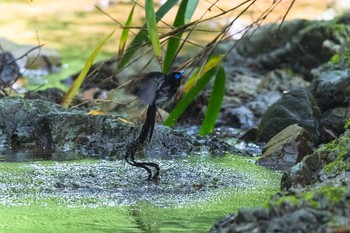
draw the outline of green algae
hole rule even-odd
[[[61,162],[44,161],[40,162],[12,163],[0,163],[0,182],[4,191],[0,194],[1,203],[0,208],[0,230],[5,229],[11,232],[154,232],[206,232],[218,219],[236,211],[242,207],[252,207],[261,205],[269,199],[279,188],[280,175],[254,164],[255,159],[230,155],[223,157],[210,157],[190,158],[182,163],[178,159],[172,166],[186,167],[200,170],[197,175],[202,173],[207,182],[196,179],[188,187],[192,190],[185,194],[181,194],[181,189],[171,191],[171,187],[182,187],[171,184],[163,183],[154,186],[140,181],[139,185],[151,186],[149,190],[138,185],[140,193],[136,195],[129,195],[133,192],[138,193],[129,182],[137,182],[136,180],[116,181],[116,175],[120,174],[128,179],[132,179],[128,174],[133,168],[126,167],[122,164],[108,161],[88,160]],[[214,174],[227,176],[227,182],[232,182],[229,178],[231,171],[238,179],[236,184],[223,185],[222,179]],[[106,190],[99,190],[94,186],[83,188],[89,183],[84,183],[85,178],[91,182],[112,182],[101,187]],[[115,202],[119,195],[113,196],[119,188],[126,190],[124,203]],[[161,163],[163,170],[163,180],[173,172],[170,167],[166,168],[168,161]],[[162,201],[161,205],[151,198],[145,200],[144,196],[153,189],[157,199]],[[103,176],[101,180],[93,181],[95,176]],[[3,188],[9,186],[14,187],[13,191]],[[86,195],[87,189],[92,190],[91,195]],[[74,198],[76,193],[82,197]],[[115,176],[111,181],[108,176]],[[74,195],[66,194],[74,191]],[[175,201],[177,196],[182,197]]]
[[[0,206],[1,219],[0,220],[0,231],[17,233],[24,232],[29,233],[46,232],[63,232],[67,233],[84,232],[141,232],[128,214],[128,210],[121,208],[71,208],[64,206],[51,205],[43,206],[32,205],[30,206],[18,206],[10,207]]]
[[[349,130],[347,130],[344,134],[337,139],[319,148],[318,151],[322,155],[322,159],[325,160],[326,164],[322,170],[325,174],[329,175],[334,177],[338,175],[343,171],[348,171],[350,170],[350,166],[348,162],[349,157],[350,143]]]
[[[325,208],[324,203],[328,205],[333,206],[339,203],[341,199],[347,191],[345,187],[333,186],[328,186],[326,185],[311,191],[308,191],[291,195],[285,194],[281,197],[276,200],[270,202],[270,205],[276,205],[281,207],[287,204],[294,206],[294,207],[309,206],[316,209],[320,209]],[[320,200],[325,199],[322,201]]]

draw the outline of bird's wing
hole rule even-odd
[[[154,103],[156,96],[160,83],[160,82],[164,81],[164,76],[162,73],[158,72],[155,72],[148,74],[148,76],[145,80],[135,85],[139,85],[135,88],[134,94],[137,96],[147,104],[150,104]]]

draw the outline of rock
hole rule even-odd
[[[256,118],[255,121],[257,122],[270,106],[276,102],[281,98],[282,94],[278,91],[264,91],[260,90],[257,95],[255,99],[251,101],[246,104],[248,108],[252,110]]]
[[[138,136],[141,125],[137,125],[125,123],[115,117],[106,115],[90,115],[81,110],[65,109],[51,102],[41,100],[6,97],[0,99],[0,145],[4,145],[0,149],[5,151],[8,147],[14,150],[31,150],[53,152],[69,152],[76,153],[91,157],[110,158],[116,158],[123,159],[125,152],[125,147]],[[205,151],[209,153],[213,152],[217,154],[229,152],[237,152],[234,148],[223,142],[217,139],[204,138],[198,139],[193,136],[189,136],[172,130],[166,126],[156,125],[151,143],[145,146],[144,154],[147,156],[157,156],[168,157],[185,155],[197,153]]]
[[[253,57],[259,56],[263,54],[267,54],[277,49],[282,48],[300,31],[306,27],[312,24],[312,22],[307,20],[290,20],[292,21],[285,22],[280,29],[279,33],[275,33],[279,26],[279,25],[274,23],[268,24],[262,27],[258,30],[252,35],[248,35],[247,38],[243,38],[237,46],[237,51],[244,56]],[[269,44],[266,40],[270,40]]]
[[[315,152],[307,156],[299,163],[292,167],[290,171],[285,174],[280,186],[283,190],[287,190],[294,188],[304,187],[312,184],[332,181],[333,179],[337,184],[339,179],[345,180],[345,181],[350,183],[350,177],[349,172],[350,168],[348,164],[350,164],[350,130],[347,130],[342,136],[335,140],[318,148]]]
[[[25,94],[25,98],[28,99],[37,99],[44,100],[52,102],[59,104],[62,100],[63,97],[65,93],[61,89],[55,88],[50,88],[43,90],[39,90],[35,92],[29,92]]]
[[[256,124],[256,121],[253,112],[248,108],[244,106],[236,107],[232,107],[228,105],[224,105],[219,115],[219,122],[225,122],[221,124],[228,126],[227,125],[231,127],[243,129],[248,129],[252,127]],[[222,119],[226,119],[225,121]]]
[[[285,171],[298,162],[307,155],[312,153],[313,147],[312,139],[308,133],[303,128],[298,126],[296,123],[287,127],[271,139],[269,141],[264,147],[262,156],[257,160],[257,163],[270,169],[284,170]]]
[[[12,54],[21,70],[27,69],[32,70],[45,70],[46,72],[50,72],[55,71],[59,69],[61,65],[61,58],[57,51],[49,48],[43,47],[40,48],[34,45],[20,45],[10,41],[4,38],[0,38],[0,45],[3,50]]]
[[[268,72],[261,81],[258,86],[258,90],[278,91],[282,93],[291,89],[295,87],[304,87],[306,88],[309,84],[308,82],[303,79],[300,75],[296,75],[291,72],[288,72],[284,70],[277,70],[279,69]]]
[[[318,142],[320,137],[321,132],[319,120],[320,116],[319,110],[310,92],[303,88],[296,88],[283,95],[281,99],[274,104],[266,111],[261,120],[259,127],[259,133],[257,139],[258,142],[267,142],[274,136],[282,130],[288,126],[293,124],[297,124],[305,129],[309,133],[311,137],[313,142]]]
[[[239,55],[250,58],[256,58],[262,70],[272,70],[278,68],[290,68],[297,73],[303,74],[310,78],[310,69],[314,68],[328,61],[336,52],[333,48],[345,42],[350,35],[350,26],[342,19],[347,17],[345,14],[343,17],[337,18],[332,21],[317,21],[295,20],[284,22],[280,29],[278,24],[271,24],[261,27],[259,31],[254,31],[254,35],[248,34],[237,45],[237,50]]]
[[[256,232],[254,233],[275,232],[312,232],[319,233],[330,232],[331,227],[346,225],[350,224],[350,215],[348,198],[350,194],[350,185],[348,184],[341,186],[339,184],[336,186],[322,186],[312,191],[302,192],[293,192],[279,193],[272,197],[266,207],[246,208],[239,210],[237,214],[227,216],[222,220],[215,224],[209,233],[225,233],[229,232],[242,233]]]
[[[0,88],[8,87],[10,86],[17,81],[17,79],[21,76],[18,65],[16,63],[15,58],[11,55],[13,54],[6,52],[2,52],[4,53],[0,53]]]
[[[311,84],[310,89],[316,100],[321,110],[324,111],[331,108],[338,107],[343,107],[348,105],[349,98],[350,94],[350,72],[346,69],[339,69],[335,67],[330,64],[326,64],[328,65],[322,66],[318,69],[313,70],[313,75],[314,79]]]
[[[340,136],[345,131],[344,129],[344,125],[349,116],[347,115],[349,110],[345,107],[336,107],[338,108],[334,108],[327,110],[322,114],[321,121],[322,126],[327,130],[326,133],[328,130],[331,138],[334,139]]]
[[[322,113],[321,122],[322,125],[325,129],[325,139],[328,141],[335,138],[344,132],[343,126],[345,123],[346,119],[350,117],[349,107],[350,99],[350,74],[349,70],[350,66],[349,61],[350,43],[348,42],[341,45],[341,48],[337,54],[332,57],[331,61],[312,71],[313,79],[310,88],[318,104]]]

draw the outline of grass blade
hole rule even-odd
[[[127,48],[124,54],[119,61],[117,66],[118,70],[123,68],[130,60],[134,55],[140,46],[144,43],[149,41],[148,35],[146,30],[141,29],[136,35]],[[156,15],[156,21],[158,22],[165,14],[169,12],[172,7],[179,1],[177,0],[169,0],[159,8],[155,15]]]
[[[65,95],[61,103],[61,106],[66,108],[70,105],[72,100],[78,92],[82,83],[84,80],[94,61],[97,55],[101,49],[108,39],[112,36],[115,31],[114,29],[96,48],[95,48],[93,52],[89,57],[84,66],[84,67],[79,75],[75,80],[69,90]]]
[[[197,6],[198,2],[198,0],[183,0],[180,5],[173,25],[176,28],[184,25],[189,22],[189,21],[193,14]],[[164,60],[163,71],[163,73],[168,73],[169,70],[175,58],[178,51],[177,51],[181,40],[182,34],[182,32],[174,36],[169,39],[167,48]]]
[[[198,76],[200,71],[203,74],[215,67],[219,64],[224,56],[225,55],[213,55],[208,61],[206,64],[203,69],[197,69],[197,70],[186,82],[183,86],[182,91],[185,93],[189,91],[196,83],[198,80]]]
[[[182,32],[181,32],[174,36],[169,39],[167,47],[165,56],[164,61],[163,70],[162,68],[163,73],[168,73],[169,69],[175,58],[176,53],[180,43],[181,35],[182,37]],[[181,26],[185,24],[185,12],[188,4],[188,0],[182,0],[178,10],[173,25],[175,28]]]
[[[189,22],[193,15],[195,10],[196,10],[199,0],[189,0],[185,11],[184,18],[184,22],[185,24],[189,23]]]
[[[165,120],[164,125],[166,125],[172,128],[177,120],[187,108],[190,104],[205,87],[213,76],[215,75],[217,71],[217,67],[213,67],[213,68],[209,70],[201,76],[195,86],[192,87],[179,102],[176,106],[171,112],[168,118]]]
[[[154,4],[153,0],[146,0],[145,3],[145,9],[146,21],[147,29],[154,53],[160,65],[162,64],[162,53],[159,36],[158,31],[156,18],[154,8]]]
[[[185,95],[171,112],[164,124],[165,125],[172,127],[178,119],[190,104],[196,97],[205,87],[210,80],[215,74],[217,71],[217,67],[219,63],[222,59],[224,55],[215,55],[210,57],[208,61],[204,67],[199,67],[196,72],[192,75],[186,83],[184,87],[189,89],[184,90]],[[190,82],[190,84],[187,83]],[[199,74],[199,79],[198,77]]]
[[[118,59],[119,61],[122,55],[123,55],[127,39],[128,39],[129,32],[129,28],[131,25],[133,16],[136,3],[135,3],[132,8],[130,12],[126,23],[121,35],[119,45],[118,55]]]
[[[211,94],[207,110],[199,132],[201,136],[208,134],[212,132],[214,128],[218,114],[219,114],[224,97],[225,93],[225,82],[226,78],[225,73],[223,66],[220,66],[217,73],[216,74],[214,85]]]

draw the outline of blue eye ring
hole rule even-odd
[[[176,80],[177,79],[181,78],[184,72],[185,71],[180,71],[182,72],[177,72],[175,75]]]

